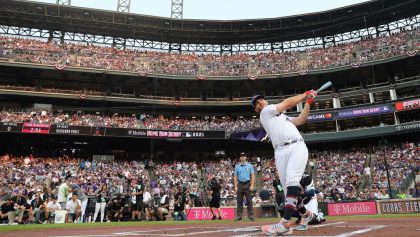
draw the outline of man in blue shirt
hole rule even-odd
[[[236,221],[242,221],[243,203],[243,197],[245,196],[247,203],[248,216],[250,221],[254,221],[253,209],[252,196],[251,192],[254,191],[255,178],[254,169],[252,165],[247,162],[247,158],[246,154],[242,152],[240,155],[240,163],[236,165],[234,175],[234,179],[235,191],[237,194],[237,214]]]

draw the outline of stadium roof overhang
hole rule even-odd
[[[0,0],[0,25],[33,28],[45,30],[81,33],[114,37],[148,40],[161,42],[197,44],[220,44],[218,45],[255,42],[262,43],[267,43],[326,36],[342,32],[349,32],[363,28],[372,27],[400,19],[417,15],[420,11],[420,0],[376,0],[322,12],[277,18],[227,21],[205,20],[195,20],[175,19],[92,9],[18,0]]]

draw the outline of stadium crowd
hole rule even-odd
[[[395,190],[403,185],[403,181],[410,177],[412,170],[410,166],[416,167],[415,170],[419,170],[420,166],[420,149],[419,151],[420,143],[407,142],[407,143],[399,145],[395,145],[395,144],[376,149],[375,153],[376,157],[376,162],[374,168],[373,185],[379,189],[384,188],[382,189],[388,188],[388,183],[386,171],[385,167],[387,163],[389,167],[389,172],[391,189]],[[386,155],[386,163],[385,161],[384,152]]]
[[[138,117],[134,115],[129,116],[114,114],[110,115],[73,113],[44,111],[36,112],[14,112],[0,111],[0,122],[26,123],[39,124],[64,125],[99,127],[112,127],[125,128],[148,129],[175,130],[225,130],[229,134],[236,132],[247,131],[255,128],[259,128],[260,124],[258,118],[249,118],[239,117],[235,119],[225,116],[221,117],[189,118],[171,118],[161,115],[157,116],[153,116],[142,114]]]
[[[236,195],[233,190],[233,171],[236,160],[229,158],[201,161],[176,161],[155,163],[151,160],[137,161],[93,161],[64,156],[60,157],[16,157],[5,155],[0,158],[0,204],[1,208],[0,223],[53,223],[56,210],[67,210],[66,222],[98,221],[165,220],[168,214],[177,219],[174,213],[185,212],[190,206],[204,206],[208,205],[207,181],[214,180],[220,182],[222,205],[235,205]],[[384,177],[383,152],[385,151],[391,166],[391,189],[398,190],[408,175],[402,167],[411,164],[418,170],[420,166],[418,143],[407,143],[388,147],[375,147],[375,152],[371,152],[367,149],[343,151],[325,151],[312,153],[308,168],[315,178],[319,201],[336,202],[358,200],[358,201],[389,198],[387,181]],[[276,176],[273,159],[255,157],[249,161],[257,167],[256,171],[261,181],[253,200],[257,204],[265,200],[273,200],[273,182]],[[361,179],[364,176],[373,181],[362,187]],[[377,159],[371,172],[368,165],[373,157]]]
[[[401,145],[395,145],[388,147],[379,146],[375,148],[375,153],[367,149],[356,149],[349,151],[331,151],[313,152],[310,156],[314,158],[309,163],[309,170],[314,174],[315,180],[315,185],[319,193],[318,200],[329,202],[354,201],[359,201],[381,199],[386,199],[390,197],[386,173],[384,163],[384,150],[390,166],[390,176],[391,188],[396,195],[404,182],[411,182],[410,176],[412,171],[411,166],[418,172],[420,168],[420,144],[410,143],[406,143]],[[263,188],[268,189],[276,176],[275,162],[271,159],[263,159],[261,179]],[[365,177],[365,184],[361,181]]]
[[[336,201],[343,201],[360,199],[363,200],[369,199],[371,200],[375,198],[362,192],[358,192],[358,188],[361,179],[364,173],[365,162],[367,162],[368,152],[364,150],[356,150],[358,151],[342,152],[325,151],[317,154],[317,181],[316,185],[320,191],[324,194],[324,200],[329,199]]]
[[[209,178],[213,176],[221,180],[228,179],[233,173],[232,166],[216,167],[218,163],[206,162],[167,162],[155,163],[149,159],[143,162],[103,161],[92,161],[64,156],[56,158],[48,157],[16,157],[5,155],[0,158],[1,183],[0,194],[0,222],[5,223],[36,224],[54,222],[55,210],[67,210],[66,222],[73,223],[96,221],[101,222],[106,221],[165,220],[171,209],[175,220],[177,210],[185,212],[187,207],[194,206],[204,206],[209,201],[204,174],[207,173]],[[223,183],[222,198],[227,196],[227,189],[234,199],[232,177],[228,182]],[[225,164],[233,164],[232,160],[225,160]],[[180,194],[185,195],[186,199],[180,199]],[[203,184],[200,190],[200,177]],[[223,205],[227,204],[224,200]]]
[[[259,53],[254,55],[245,53],[240,53],[228,56],[209,54],[200,55],[195,53],[187,54],[146,51],[141,51],[129,48],[123,50],[91,44],[80,44],[67,42],[61,45],[34,39],[3,36],[0,37],[0,56],[14,62],[18,62],[51,65],[55,65],[61,68],[66,66],[112,70],[137,72],[144,74],[150,73],[155,74],[185,75],[234,76],[253,74],[277,74],[302,71],[324,69],[341,66],[357,64],[405,54],[409,52],[417,52],[419,45],[409,45],[416,39],[420,38],[420,29],[415,29],[411,31],[402,31],[391,35],[365,39],[358,41],[338,44],[327,48],[312,48],[305,51],[290,51],[279,53]]]

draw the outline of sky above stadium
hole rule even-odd
[[[264,18],[268,18],[285,16],[308,13],[327,10],[363,2],[367,0],[184,0],[184,6],[183,13],[184,19],[205,19],[224,20],[241,19]],[[131,0],[131,5],[130,12],[134,13],[157,16],[170,17],[171,7],[171,0]],[[72,5],[82,7],[102,9],[116,11],[118,0],[72,0]],[[31,0],[41,2],[56,3],[56,0]]]

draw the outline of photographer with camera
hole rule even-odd
[[[174,219],[175,221],[182,220],[187,220],[185,211],[187,202],[187,198],[185,193],[187,189],[186,187],[178,187],[177,191],[174,196]]]
[[[212,220],[217,220],[215,219],[221,220],[222,218],[222,216],[220,206],[221,199],[220,194],[221,186],[217,181],[215,177],[213,177],[209,183],[208,192],[209,192],[209,196],[211,196],[211,199],[209,204],[210,210],[212,214],[213,215]],[[218,216],[217,218],[215,213],[217,209]]]
[[[121,194],[117,194],[116,197],[112,198],[112,200],[108,203],[107,210],[107,214],[108,220],[114,222],[120,222],[123,216],[123,204],[121,196]]]

